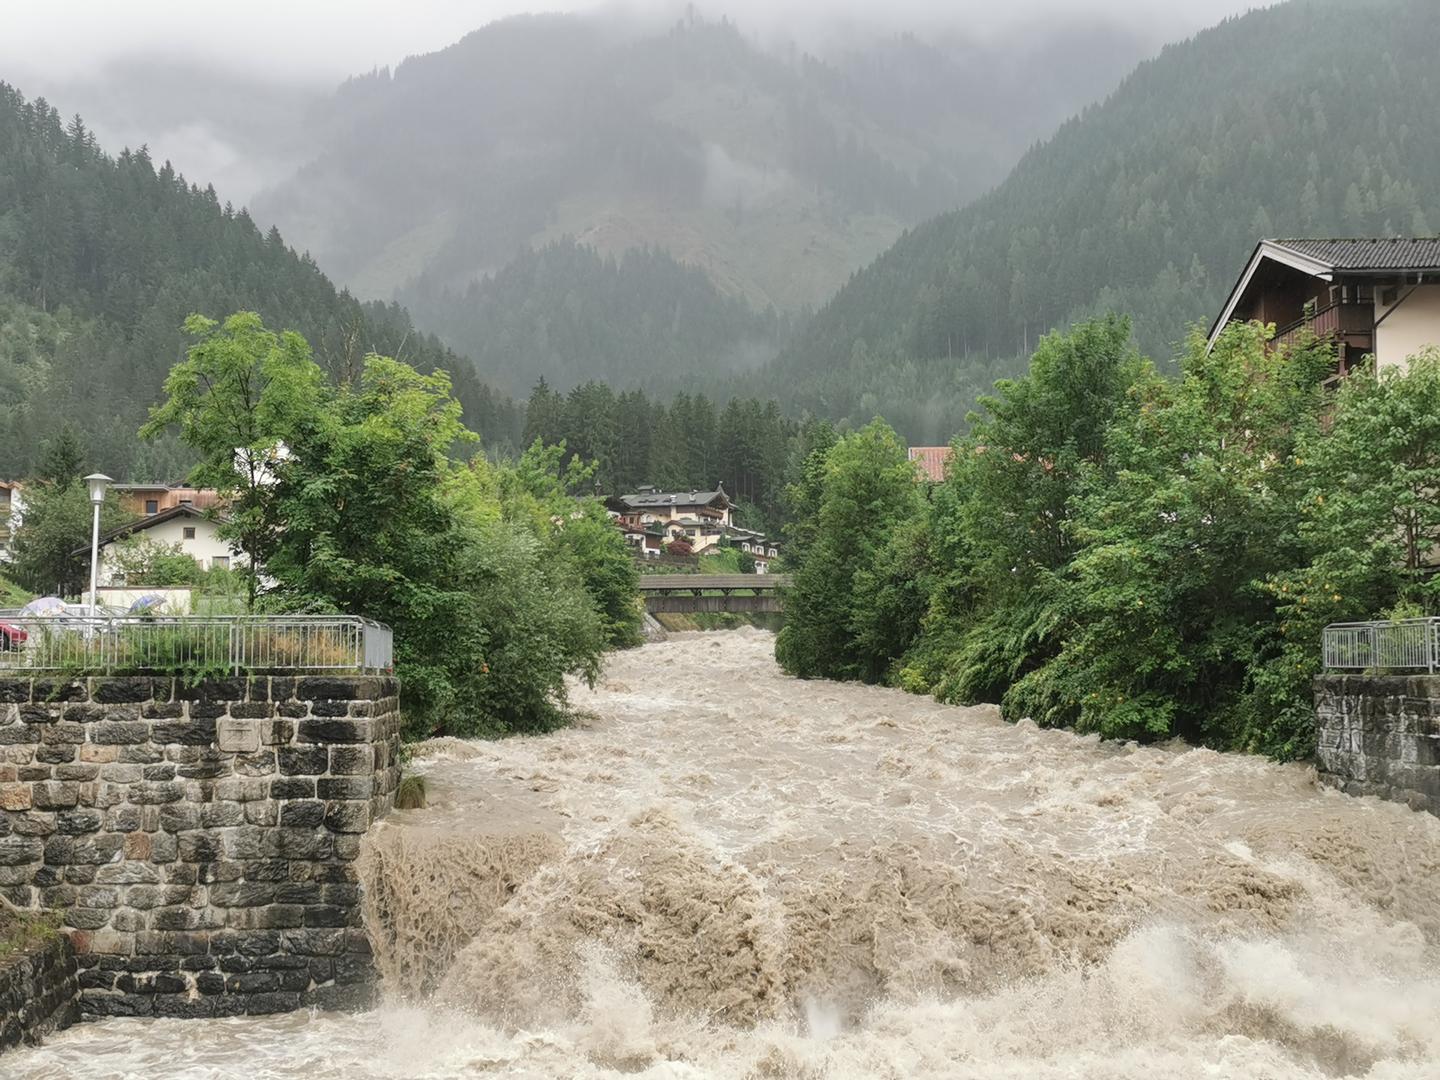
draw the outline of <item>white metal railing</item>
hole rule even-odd
[[[356,616],[292,615],[212,616],[120,616],[73,614],[49,616],[0,616],[0,673],[51,670],[104,673],[124,672],[289,671],[332,671],[387,672],[393,670],[393,634],[389,626]]]
[[[1353,670],[1386,669],[1435,672],[1440,665],[1440,618],[1416,618],[1411,619],[1331,624],[1322,633],[1322,661],[1325,668],[1331,670]]]

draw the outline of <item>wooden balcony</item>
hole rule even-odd
[[[1317,338],[1334,340],[1347,346],[1347,353],[1365,353],[1373,350],[1374,310],[1371,304],[1337,302],[1318,309],[1287,325],[1279,328],[1273,340],[1274,347],[1294,346],[1309,334]]]

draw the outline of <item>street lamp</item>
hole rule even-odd
[[[108,486],[113,479],[103,473],[95,473],[84,477],[92,504],[93,513],[92,528],[92,553],[90,584],[90,612],[93,617],[97,611],[98,561],[98,544],[100,513]]]

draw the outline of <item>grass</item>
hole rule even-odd
[[[0,608],[21,607],[35,597],[33,595],[5,577],[0,574]]]
[[[0,902],[0,963],[11,957],[42,947],[58,937],[58,922],[56,917],[49,913],[29,913]]]

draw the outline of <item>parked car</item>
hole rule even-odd
[[[18,650],[28,640],[28,633],[23,629],[10,623],[0,621],[0,651]]]

